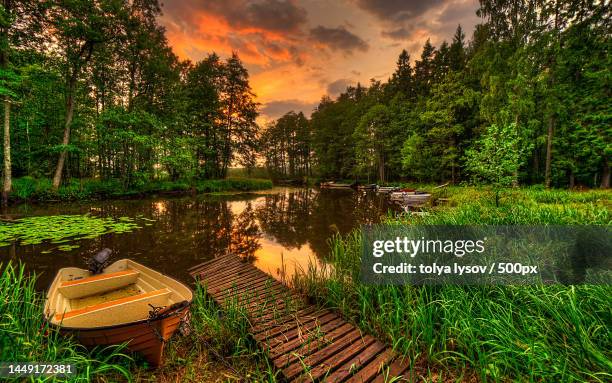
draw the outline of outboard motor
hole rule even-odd
[[[113,250],[106,248],[99,252],[93,257],[88,260],[88,269],[93,275],[101,273],[109,264],[110,256]]]

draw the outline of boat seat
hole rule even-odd
[[[56,323],[62,323],[62,325],[68,327],[87,328],[113,325],[146,319],[151,309],[150,305],[159,307],[169,305],[171,290],[164,288],[162,289],[105,302],[79,309],[68,311],[62,314],[56,314],[54,317]]]
[[[120,288],[136,282],[139,276],[139,271],[133,270],[126,270],[117,272],[104,274],[100,274],[85,278],[68,281],[64,281],[60,283],[58,290],[63,296],[69,299],[81,298],[92,295],[99,294]]]

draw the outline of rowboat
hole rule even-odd
[[[376,189],[377,185],[375,184],[360,184],[362,185],[357,185],[357,189],[360,190],[372,190]]]
[[[431,198],[431,194],[426,192],[414,191],[401,191],[397,192],[391,192],[389,195],[390,200],[399,203],[403,205],[419,205],[424,204]]]
[[[108,265],[110,250],[105,249],[92,259],[89,270],[73,267],[63,268],[59,270],[47,293],[44,311],[46,319],[52,328],[58,328],[61,334],[74,336],[80,343],[88,347],[127,343],[127,347],[130,351],[141,353],[148,362],[155,366],[162,364],[164,345],[181,325],[186,325],[193,293],[187,286],[169,277],[129,259],[122,259]]]
[[[347,189],[351,188],[355,185],[353,184],[340,183],[332,182],[323,182],[320,184],[320,188],[325,189]]]
[[[377,186],[376,189],[377,193],[390,193],[396,191],[400,189],[399,187],[387,186],[388,187],[381,186]]]

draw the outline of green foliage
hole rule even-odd
[[[199,180],[187,179],[171,181],[167,180],[150,181],[135,183],[131,186],[127,186],[119,179],[98,180],[94,179],[69,179],[57,191],[53,189],[50,179],[35,179],[31,177],[24,177],[13,180],[13,191],[10,196],[11,199],[19,201],[25,200],[42,201],[58,201],[89,200],[115,198],[126,196],[139,196],[167,192],[190,192],[194,191],[203,192],[248,191],[262,190],[272,188],[273,184],[270,180],[264,179],[238,177],[216,180]]]
[[[519,135],[519,128],[515,123],[502,126],[491,125],[483,135],[481,139],[475,143],[474,147],[466,151],[466,169],[478,180],[482,180],[491,183],[497,187],[509,186],[518,184],[518,172],[524,161],[525,155],[531,148],[524,138]]]

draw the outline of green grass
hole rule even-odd
[[[575,286],[548,285],[544,286],[367,286],[359,283],[361,248],[361,233],[357,231],[345,237],[338,236],[331,239],[330,266],[325,269],[311,267],[295,277],[294,285],[322,304],[337,309],[367,332],[377,335],[411,358],[416,365],[451,379],[473,376],[482,381],[603,382],[612,380],[612,286],[579,285]],[[422,217],[410,216],[389,219],[392,223],[419,224],[610,224],[609,202],[611,193],[607,191],[582,192],[548,191],[534,189],[507,190],[502,193],[502,204],[496,208],[492,192],[482,188],[452,188],[435,192],[450,200],[445,204],[429,210],[430,215]]]
[[[162,382],[176,382],[179,376],[181,382],[211,382],[224,375],[228,382],[256,381],[275,382],[278,377],[262,351],[258,349],[253,339],[248,336],[249,323],[243,305],[231,300],[222,309],[205,294],[205,288],[197,285],[191,310],[191,335],[174,337],[166,347],[165,365],[156,370],[150,369],[140,356],[132,354],[121,345],[88,350],[71,338],[61,336],[56,330],[49,328],[43,317],[44,295],[34,289],[36,277],[26,274],[23,265],[8,264],[0,267],[0,361],[67,363],[75,365],[77,374],[69,379],[54,379],[50,377],[37,381],[104,382],[131,381]]]
[[[29,177],[23,177],[13,180],[13,190],[10,196],[11,201],[15,202],[26,201],[63,201],[107,199],[163,193],[185,193],[194,192],[203,193],[233,191],[252,191],[273,188],[272,182],[266,179],[250,178],[230,178],[215,180],[201,180],[187,181],[183,180],[173,181],[154,181],[144,184],[125,188],[119,180],[71,179],[66,181],[57,191],[53,190],[51,181],[47,179],[36,179]]]
[[[38,362],[70,364],[75,366],[76,375],[69,379],[75,382],[90,382],[94,377],[106,374],[129,378],[129,369],[133,362],[132,358],[125,353],[123,346],[116,346],[87,350],[83,347],[75,343],[72,339],[63,337],[54,329],[49,328],[43,317],[44,297],[34,289],[35,278],[26,275],[23,266],[16,267],[9,263],[5,268],[0,265],[0,296],[2,300],[0,307],[0,361]],[[53,381],[52,377],[40,381]]]

